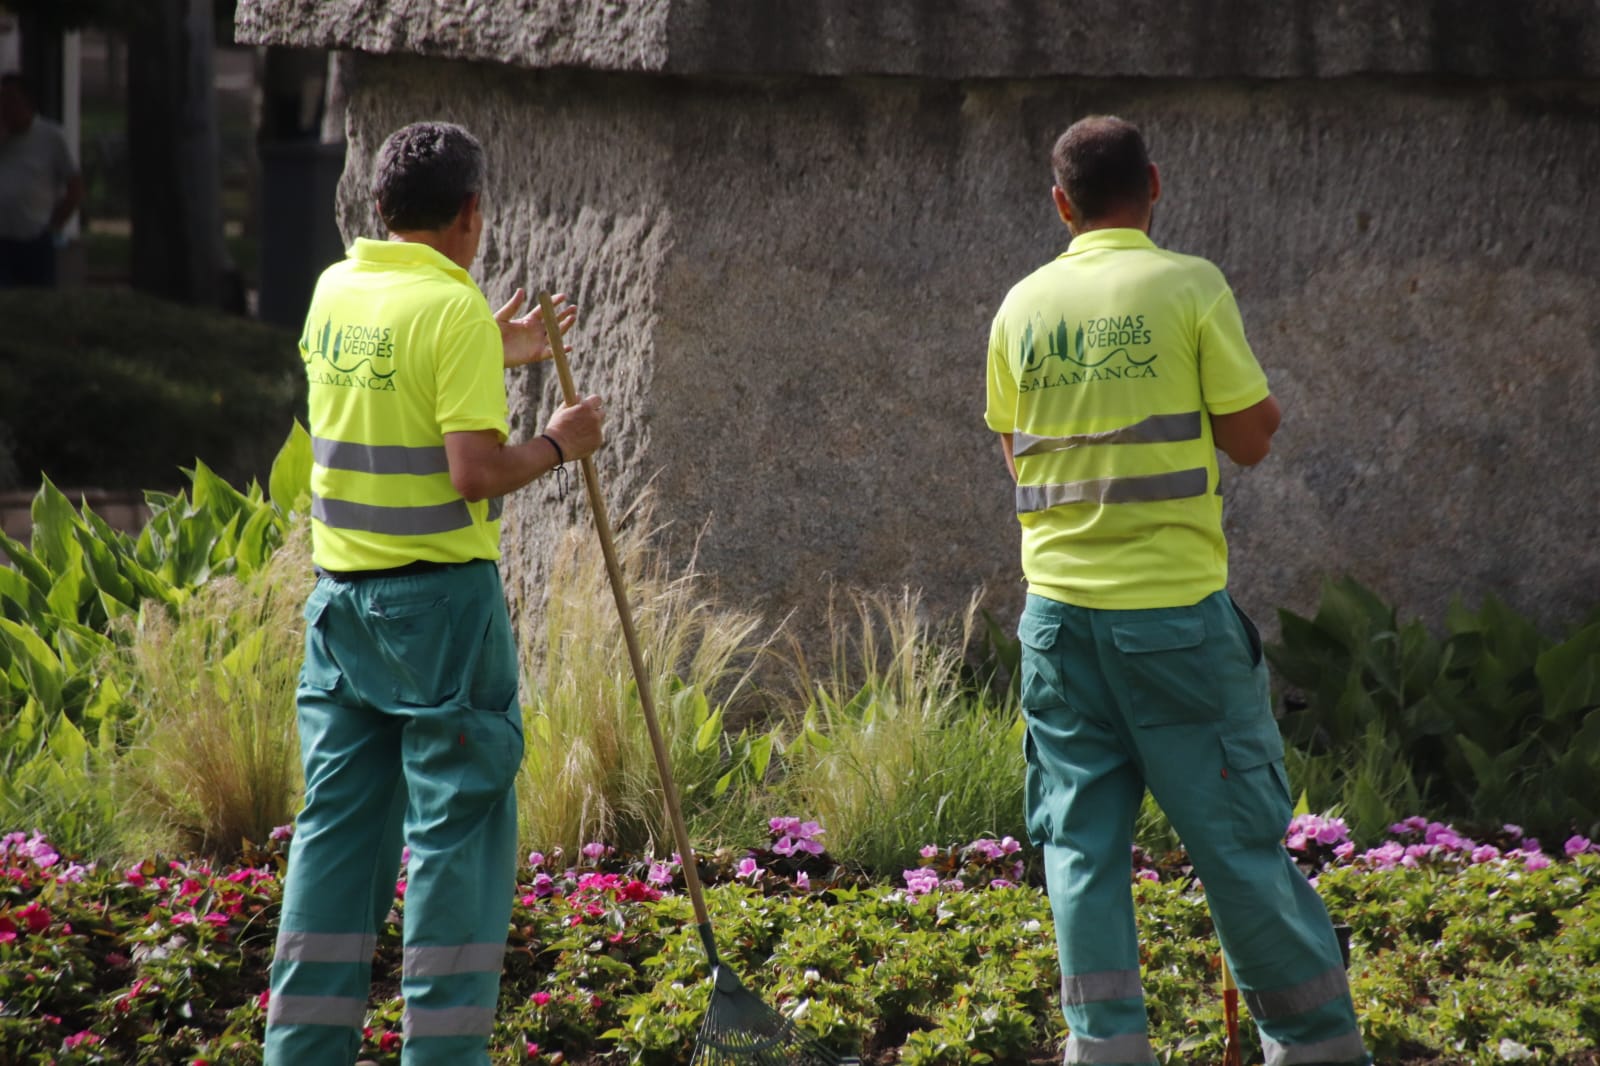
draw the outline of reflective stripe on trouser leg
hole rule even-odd
[[[1321,900],[1282,846],[1292,807],[1282,763],[1282,742],[1270,711],[1265,664],[1259,660],[1254,638],[1224,592],[1187,609],[1159,612],[1159,625],[1146,624],[1120,611],[1105,619],[1113,643],[1121,641],[1113,682],[1125,707],[1147,784],[1183,841],[1206,892],[1221,943],[1274,1064],[1366,1062],[1335,933]],[[1158,699],[1164,685],[1172,690],[1164,703]]]
[[[488,565],[471,576],[478,584],[460,592],[470,617],[464,625],[459,618],[438,638],[450,645],[441,659],[465,670],[467,678],[454,699],[440,707],[414,713],[406,727],[401,753],[409,792],[405,837],[410,848],[405,915],[403,1062],[406,1066],[486,1066],[515,886],[517,813],[514,784],[523,749],[514,642],[496,568]],[[451,612],[456,612],[457,591],[451,591]],[[488,606],[481,614],[470,609],[480,603]]]
[[[1131,893],[1130,835],[1143,793],[1143,784],[1114,729],[1099,711],[1110,695],[1096,690],[1098,670],[1080,660],[1084,648],[1081,610],[1031,597],[1019,629],[1023,644],[1023,706],[1027,716],[1025,797],[1029,837],[1042,847],[1062,974],[1062,1010],[1072,1034],[1065,1051],[1065,1061],[1146,1065],[1155,1061],[1146,1033],[1147,1020],[1138,972],[1139,958]]]
[[[312,675],[329,683],[323,688],[302,685],[299,722],[307,785],[306,800],[291,843],[268,1005],[265,1059],[268,1066],[349,1066],[360,1046],[377,932],[393,903],[405,794],[399,776],[400,730],[374,711],[342,705],[336,667],[318,675],[326,647],[307,640]],[[326,599],[312,605],[319,618]]]

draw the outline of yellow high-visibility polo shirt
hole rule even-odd
[[[417,243],[357,239],[344,260],[328,268],[318,281],[299,346],[308,377],[310,430],[313,440],[312,499],[314,563],[330,570],[388,569],[415,561],[457,562],[499,558],[499,500],[468,502],[451,486],[444,446],[445,433],[491,429],[506,437],[509,423],[501,338],[487,301],[468,273],[436,250]]]
[[[1013,434],[1024,574],[1031,592],[1062,602],[1101,609],[1138,609],[1190,605],[1227,585],[1227,562],[1217,459],[1208,415],[1240,412],[1268,397],[1266,379],[1247,343],[1235,299],[1220,270],[1204,259],[1162,250],[1138,229],[1105,229],[1076,236],[1065,253],[1022,280],[1008,293],[993,321],[988,354],[986,422],[993,431]]]

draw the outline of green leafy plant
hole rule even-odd
[[[1559,641],[1547,638],[1491,594],[1476,613],[1456,604],[1448,614],[1446,636],[1438,639],[1419,621],[1399,622],[1395,609],[1350,578],[1325,583],[1317,612],[1311,619],[1280,610],[1282,641],[1267,646],[1269,661],[1289,690],[1283,729],[1293,748],[1288,760],[1291,777],[1308,792],[1313,808],[1340,807],[1369,840],[1403,814],[1419,813],[1480,824],[1511,820],[1544,835],[1600,826],[1600,629],[1597,616]]]

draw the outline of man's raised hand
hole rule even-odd
[[[501,333],[505,367],[510,368],[550,359],[553,355],[540,315],[540,310],[536,304],[527,314],[516,317],[527,297],[524,289],[518,288],[508,302],[495,313],[494,317]],[[576,305],[567,305],[567,295],[557,293],[553,298],[561,334],[563,339],[576,320],[577,310]],[[571,349],[564,346],[564,353],[570,353]]]

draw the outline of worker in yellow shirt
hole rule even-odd
[[[516,650],[498,569],[500,498],[569,461],[591,455],[602,441],[601,400],[594,396],[557,411],[537,438],[510,444],[504,370],[552,356],[536,313],[517,318],[522,292],[495,314],[466,270],[477,256],[483,225],[484,151],[468,131],[446,123],[418,123],[393,133],[378,152],[371,190],[390,239],[356,241],[347,258],[321,275],[299,344],[309,381],[313,559],[319,578],[306,604],[306,653],[297,699],[306,793],[291,845],[268,1006],[265,1059],[268,1066],[350,1066],[359,1051],[377,933],[393,905],[403,846],[409,850],[404,918],[402,1061],[407,1066],[486,1066],[514,888],[517,835],[514,783],[523,750]],[[564,333],[577,311],[564,305],[559,315]]]
[[[1336,936],[1324,906],[1282,845],[1292,807],[1258,633],[1226,591],[1227,561],[1216,449],[1243,466],[1263,460],[1279,423],[1279,408],[1246,341],[1236,301],[1219,269],[1202,259],[1162,250],[1147,235],[1161,180],[1137,127],[1114,117],[1094,116],[1072,125],[1053,147],[1053,202],[1074,237],[1065,253],[1013,286],[993,321],[988,352],[986,422],[999,436],[1013,478],[1028,596],[1019,624],[1026,737],[1026,821],[1043,852],[1061,965],[1063,1011],[1071,1031],[1064,1062],[1148,1066],[1158,1061],[1148,1038],[1130,883],[1132,829],[1147,787],[1179,833],[1204,886],[1222,946],[1260,1031],[1268,1065],[1367,1063]]]

